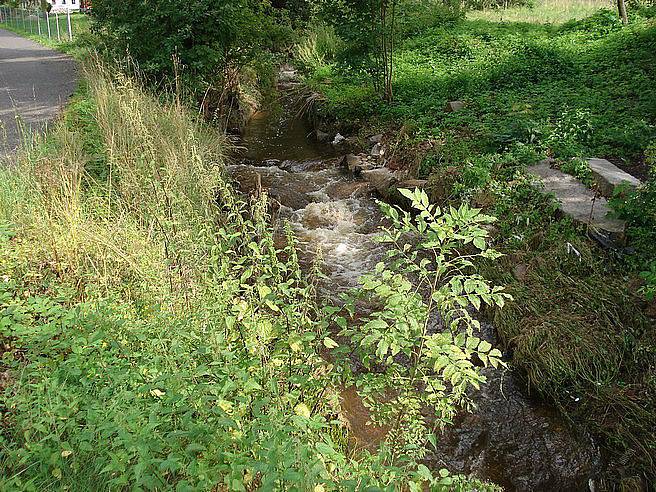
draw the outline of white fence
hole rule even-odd
[[[0,26],[7,25],[30,34],[41,36],[51,40],[64,41],[72,41],[74,37],[73,19],[70,10],[49,13],[43,10],[11,8],[2,6],[0,9]]]

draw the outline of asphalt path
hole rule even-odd
[[[42,132],[50,121],[54,120],[67,100],[76,88],[77,82],[77,68],[75,63],[70,57],[8,31],[0,29],[0,161],[9,159],[24,138],[28,138],[35,132]]]

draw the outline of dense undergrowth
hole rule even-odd
[[[321,310],[313,296],[316,275],[301,274],[290,235],[282,248],[271,235],[264,196],[250,200],[234,194],[221,172],[227,142],[195,121],[180,105],[155,100],[129,79],[93,70],[55,132],[21,155],[17,168],[0,170],[0,336],[2,340],[2,488],[36,490],[126,488],[195,490],[308,489],[418,488],[431,481],[435,489],[485,487],[443,471],[436,478],[416,461],[432,438],[421,414],[422,406],[440,401],[443,417],[465,402],[449,388],[482,383],[472,363],[460,371],[445,353],[497,357],[471,333],[460,338],[447,333],[425,344],[427,313],[436,308],[410,292],[403,271],[382,265],[355,296],[384,304],[362,326],[352,327],[350,306]],[[485,272],[516,298],[505,310],[490,309],[498,331],[533,390],[555,402],[569,417],[601,437],[608,462],[607,484],[629,487],[653,479],[656,444],[656,352],[652,321],[642,313],[656,279],[652,244],[656,221],[653,180],[638,194],[616,196],[617,211],[629,220],[628,239],[636,254],[601,250],[582,237],[585,231],[556,216],[553,202],[532,189],[523,168],[548,154],[585,179],[580,157],[592,155],[654,164],[656,28],[652,17],[633,15],[629,27],[622,27],[612,12],[601,11],[588,18],[557,25],[521,21],[527,9],[506,12],[514,22],[497,22],[497,11],[440,24],[432,14],[406,18],[395,61],[394,102],[383,104],[355,55],[331,27],[318,24],[295,51],[313,89],[323,92],[321,116],[356,127],[385,129],[399,163],[428,178],[435,202],[472,202],[500,218],[491,230],[505,257],[483,262]],[[175,79],[177,43],[185,46],[183,66],[198,62],[202,82],[194,91],[219,90],[206,116],[234,109],[222,89],[243,94],[244,76],[261,86],[290,39],[268,51],[269,33],[241,33],[226,25],[231,53],[223,53],[210,17],[199,27],[214,45],[209,52],[191,41],[191,28],[180,31],[172,24],[153,24],[152,31],[139,29],[139,22],[162,21],[161,12],[142,17],[113,2],[102,2],[109,20],[97,30],[110,44],[127,24],[131,34],[148,37],[142,58],[130,62]],[[387,386],[400,387],[401,407],[383,404],[378,418],[396,417],[395,444],[374,456],[350,454],[334,387],[355,381],[376,411],[376,395]],[[452,255],[449,231],[454,221],[487,221],[466,206],[451,214],[427,208],[426,195],[413,197],[421,217],[438,233],[425,243]],[[447,291],[435,291],[435,304],[480,303],[487,284],[479,277],[443,283]],[[354,375],[327,362],[327,353],[357,352],[371,366],[385,371]],[[406,233],[424,232],[407,216],[388,210],[389,218]],[[404,265],[429,280],[443,258],[432,264]],[[463,99],[465,110],[446,114],[446,101]],[[152,32],[172,41],[160,52]],[[488,232],[473,227],[478,245]],[[633,282],[640,269],[648,284]],[[399,364],[399,353],[415,365]],[[194,24],[194,10],[182,20]]]
[[[460,240],[473,243],[483,257],[494,257],[480,225],[492,219],[466,207],[446,214],[427,206],[427,195],[416,195],[415,202],[422,211],[420,223],[392,208],[387,211],[402,231],[431,225],[424,248],[438,253],[434,272],[422,261],[421,270],[436,287],[429,305],[417,294],[408,296],[407,261],[399,270],[381,263],[360,294],[384,303],[361,330],[352,328],[352,310],[335,319],[336,308],[319,308],[313,290],[318,273],[301,273],[291,232],[283,243],[276,242],[268,222],[266,194],[249,198],[236,194],[225,179],[223,165],[227,144],[219,133],[195,121],[179,103],[164,103],[145,92],[134,80],[98,67],[85,69],[85,82],[53,132],[20,153],[16,165],[0,169],[0,339],[2,343],[0,486],[3,490],[363,490],[375,485],[384,489],[497,490],[495,486],[442,471],[435,474],[419,463],[431,435],[421,413],[426,399],[438,403],[438,418],[445,422],[469,397],[469,388],[486,382],[472,358],[499,365],[500,352],[474,336],[477,324],[461,306],[501,304],[506,295],[479,276],[462,276],[472,267],[455,253]],[[354,383],[366,391],[377,422],[389,422],[394,438],[376,454],[350,452],[347,428],[339,415],[338,387]],[[350,342],[376,367],[390,367],[382,374],[355,374],[325,354],[349,352]],[[378,409],[376,395],[398,380],[404,381],[396,406],[390,401]],[[454,330],[428,334],[428,319],[437,308]],[[344,330],[338,344],[329,336],[333,317]],[[399,356],[415,363],[399,365]],[[389,323],[397,331],[382,330]]]
[[[303,52],[298,61],[307,69],[309,87],[323,95],[316,109],[324,120],[366,135],[386,131],[395,164],[428,179],[433,199],[442,203],[472,202],[498,216],[496,246],[508,256],[488,265],[488,273],[510,290],[516,301],[507,309],[493,314],[499,334],[513,354],[513,365],[526,375],[531,389],[555,402],[565,414],[600,437],[608,460],[607,484],[653,483],[656,454],[656,338],[653,319],[647,317],[656,279],[653,243],[656,230],[653,175],[640,170],[654,166],[653,143],[656,137],[656,26],[651,9],[633,10],[630,24],[624,28],[614,12],[604,9],[566,22],[558,8],[563,2],[543,2],[551,8],[551,16],[541,6],[536,15],[528,8],[473,13],[465,19],[403,32],[395,56],[394,102],[385,104],[366,76],[336,49],[340,40],[317,30],[316,50],[324,50],[322,63]],[[546,156],[554,157],[566,171],[588,180],[589,170],[581,157],[606,157],[642,174],[646,184],[637,194],[619,193],[613,201],[618,214],[627,220],[628,251],[604,251],[584,238],[586,231],[557,216],[554,202],[533,189],[523,170]],[[461,100],[466,106],[459,112],[445,112],[446,101]]]

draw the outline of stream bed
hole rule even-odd
[[[339,168],[334,148],[317,143],[309,125],[289,111],[256,113],[244,130],[240,145],[244,148],[228,170],[242,192],[248,193],[260,187],[266,189],[275,204],[277,222],[290,221],[300,243],[299,255],[305,265],[311,265],[320,248],[327,277],[319,293],[332,300],[336,294],[356,285],[360,275],[371,270],[385,252],[374,238],[383,219],[368,183],[347,174]],[[528,395],[520,381],[510,370],[489,369],[484,370],[489,381],[474,396],[477,409],[471,413],[462,412],[438,438],[438,452],[430,451],[425,463],[434,470],[447,468],[454,473],[470,474],[496,483],[511,491],[577,491],[594,490],[594,479],[601,466],[600,452],[590,437],[576,433],[555,409]],[[361,445],[374,447],[385,435],[379,430],[367,424],[368,414],[353,388],[342,393],[342,407],[355,440]],[[496,333],[492,326],[484,323],[482,337],[496,343]]]

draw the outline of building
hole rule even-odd
[[[52,5],[52,12],[59,12],[68,10],[75,11],[80,11],[80,0],[47,0],[48,3]]]

